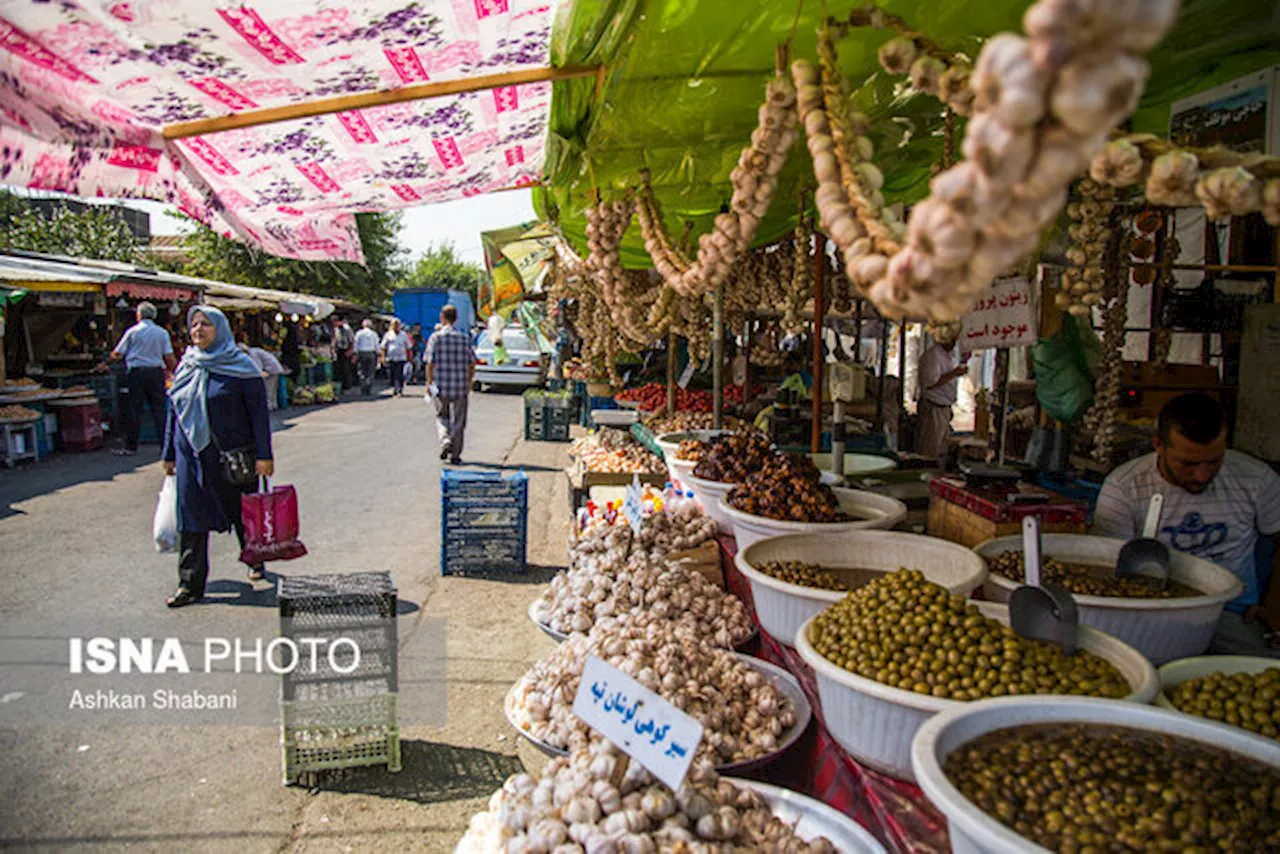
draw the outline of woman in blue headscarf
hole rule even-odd
[[[209,570],[208,539],[210,530],[224,532],[234,528],[243,548],[244,538],[240,506],[241,495],[254,489],[257,476],[270,477],[274,470],[265,384],[259,368],[236,344],[227,319],[216,307],[194,306],[186,317],[192,345],[186,349],[170,389],[163,455],[166,472],[177,475],[178,525],[180,536],[179,587],[166,603],[175,609],[202,599]],[[228,478],[227,456],[254,460],[249,482],[234,482]],[[262,579],[262,566],[249,567],[250,581]]]

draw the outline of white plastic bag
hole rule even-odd
[[[168,553],[176,551],[178,542],[176,476],[167,474],[159,494],[153,524],[153,536],[157,552]]]

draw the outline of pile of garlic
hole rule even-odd
[[[594,515],[583,529],[571,531],[569,551],[570,568],[580,566],[589,559],[603,559],[611,562],[635,554],[658,562],[673,553],[695,548],[716,536],[717,528],[715,521],[706,516],[697,505],[689,501],[684,501],[647,516],[641,523],[639,534],[635,534],[623,514],[618,514],[610,519],[602,514]]]
[[[512,721],[534,738],[553,747],[570,750],[587,746],[593,731],[571,710],[588,655],[596,655],[657,693],[703,724],[704,734],[698,753],[718,766],[754,760],[772,753],[797,721],[794,704],[757,671],[733,654],[711,645],[678,624],[656,618],[601,620],[589,635],[573,635],[521,678],[513,692]]]
[[[1115,189],[1086,178],[1077,184],[1082,199],[1067,206],[1068,216],[1074,221],[1067,231],[1072,242],[1066,252],[1068,266],[1061,276],[1061,286],[1055,297],[1055,305],[1078,317],[1089,319],[1093,307],[1101,304],[1105,281],[1103,263],[1111,230],[1110,219],[1115,208]]]
[[[624,758],[613,746],[603,742],[547,764],[537,777],[524,772],[510,777],[491,798],[487,810],[474,816],[456,854],[495,854],[499,852],[552,852],[556,854],[655,854],[660,851],[706,854],[740,851],[766,851],[778,854],[834,854],[836,848],[822,836],[807,842],[798,837],[791,825],[775,816],[761,795],[720,778],[708,763],[695,761],[682,788],[675,794],[632,761],[621,775],[616,772]]]
[[[908,77],[913,88],[939,99],[958,115],[968,116],[974,99],[970,83],[971,69],[968,64],[954,57],[945,55],[927,40],[917,35],[904,34],[893,38],[881,46],[877,55],[880,65],[889,74]]]
[[[965,160],[937,175],[931,183],[931,196],[911,209],[904,248],[896,252],[882,246],[874,227],[882,225],[858,207],[865,201],[866,191],[851,193],[844,163],[815,154],[815,173],[820,183],[816,202],[844,256],[851,280],[862,286],[874,277],[869,294],[882,314],[895,319],[907,316],[949,321],[965,312],[992,280],[1035,249],[1040,232],[1054,221],[1066,202],[1067,185],[1088,166],[1111,132],[1135,108],[1150,69],[1142,58],[1171,27],[1177,15],[1178,0],[1138,0],[1110,3],[1082,3],[1077,0],[1039,0],[1023,16],[1028,38],[1005,32],[986,41],[969,81],[975,98],[962,149]],[[848,100],[832,100],[821,88],[811,97],[816,72],[802,62],[792,67],[810,146],[831,124],[832,113],[848,116]]]
[[[540,623],[562,633],[588,633],[599,620],[636,613],[652,618],[674,621],[691,628],[701,637],[719,647],[731,648],[747,641],[755,631],[746,607],[740,600],[713,584],[696,571],[677,565],[669,565],[640,552],[627,557],[615,551],[583,556],[567,571],[556,576],[534,604],[534,617]]]
[[[636,211],[648,250],[665,281],[680,295],[690,297],[714,291],[727,280],[735,264],[748,249],[777,189],[777,178],[798,135],[794,88],[784,76],[778,75],[767,83],[765,103],[759,108],[757,127],[730,176],[733,190],[729,211],[715,216],[712,230],[699,237],[697,257],[692,260],[687,259],[673,246],[664,226],[661,213],[647,181],[644,190],[636,196]]]

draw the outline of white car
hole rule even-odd
[[[509,327],[502,332],[502,340],[506,348],[507,360],[501,365],[496,363],[494,346],[489,331],[481,333],[475,345],[476,363],[474,386],[477,390],[484,386],[503,386],[526,387],[543,385],[547,373],[549,357],[541,353],[520,327]]]

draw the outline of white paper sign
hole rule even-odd
[[[642,489],[637,476],[633,476],[633,482],[626,487],[623,505],[623,512],[634,534],[639,534],[644,520]]]
[[[593,655],[587,658],[573,706],[574,714],[626,753],[674,791],[682,784],[702,738],[703,728],[699,722],[635,680]]]
[[[1036,343],[1038,331],[1036,303],[1030,281],[1024,276],[1001,281],[980,296],[968,313],[963,316],[959,343],[962,353],[996,347],[1009,347],[1029,345]]]

